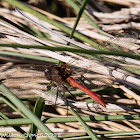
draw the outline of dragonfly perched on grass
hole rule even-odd
[[[54,82],[58,85],[56,86],[61,86],[61,87],[66,89],[67,90],[68,90],[67,86],[71,86],[70,85],[78,88],[87,94],[94,100],[101,105],[105,107],[106,106],[104,102],[99,95],[98,95],[85,87],[81,85],[77,82],[71,77],[73,72],[72,71],[68,69],[67,65],[64,63],[65,64],[57,65],[53,65],[49,67],[49,68],[45,70],[45,75],[47,79],[48,80],[52,80],[52,82]],[[63,92],[63,89],[62,90]]]
[[[67,65],[65,64],[61,64],[63,65],[57,65],[59,66],[56,65],[52,66],[49,68],[45,70],[45,75],[47,79],[47,80],[51,80],[57,84],[59,87],[60,85],[63,86],[65,88],[67,87],[63,85],[71,86],[69,85],[76,87],[80,89],[86,93],[93,99],[98,103],[103,106],[105,107],[105,103],[103,101],[100,96],[86,88],[78,83],[71,77],[72,73],[72,71],[67,69]],[[21,11],[17,8],[16,7],[16,11],[17,11],[26,18],[35,24],[39,26],[44,28],[45,27],[41,25],[36,22],[29,17],[27,16]],[[68,38],[62,38],[65,40],[70,41]],[[87,48],[86,44],[85,46],[82,44],[84,48],[86,46]],[[48,31],[52,33],[50,30]],[[73,41],[74,43],[74,40]],[[81,46],[81,43],[80,44]]]
[[[125,75],[124,74],[117,71],[115,70],[117,69],[113,69],[110,67],[108,67],[101,62],[103,61],[96,61],[96,58],[95,61],[91,57],[91,60],[86,57],[83,57],[79,55],[75,56],[77,54],[75,54],[68,52],[67,51],[65,56],[58,52],[51,51],[39,49],[28,49],[28,54],[30,50],[31,51],[36,53],[33,55],[36,55],[47,56],[43,58],[49,57],[54,58],[66,63],[68,66],[69,64],[76,67],[76,69],[78,68],[82,68],[83,71],[84,69],[91,72],[92,76],[88,72],[89,75],[88,76],[90,76],[87,81],[89,85],[89,81],[88,80],[92,80],[91,83],[92,81],[91,85],[96,84],[95,82],[97,78],[101,78],[98,80],[105,78],[105,80],[109,80],[110,77],[111,78],[110,81],[113,83],[115,80],[115,78],[121,78],[125,77]],[[33,91],[30,90],[35,87],[36,89],[35,81],[39,81],[37,78],[36,74],[34,74],[36,80],[31,80],[31,78],[29,78],[32,84],[28,84],[25,80],[25,84],[21,83],[19,84],[24,87],[27,86],[29,92],[26,92],[29,94],[30,91],[36,93],[38,91],[34,89]],[[38,86],[44,91],[46,88],[45,82],[38,82],[42,84]],[[67,80],[65,77],[64,83],[65,82],[67,86],[72,85]],[[126,81],[130,82],[131,78],[130,76],[126,76],[125,81],[126,79]],[[39,42],[40,49],[42,44],[46,44],[43,42],[39,41],[35,39],[36,41],[36,42],[32,44],[35,44],[35,46],[37,41],[42,43],[41,45]],[[78,42],[74,42],[74,40],[70,40],[72,43],[78,46],[78,44],[80,43]],[[62,35],[63,39],[67,39],[68,40],[65,40],[69,42],[68,38],[67,38],[63,36]],[[28,44],[29,37],[28,37],[25,44]],[[83,44],[83,48],[88,45]],[[15,80],[12,84],[17,82],[16,78]],[[84,73],[84,76],[88,77],[86,76],[88,75]],[[45,77],[43,73],[43,77],[45,80]],[[97,75],[101,76],[103,77],[97,77]],[[50,29],[50,31],[56,33]],[[79,81],[79,79],[76,79],[76,81]],[[8,82],[10,82],[10,80],[5,81]],[[23,91],[21,90],[19,91],[23,93]],[[35,24],[38,25],[37,21]],[[54,67],[56,66],[57,68],[57,65],[54,65]],[[23,78],[21,79],[23,83]],[[112,95],[109,97],[112,98]],[[54,104],[54,99],[53,102],[52,104]],[[43,27],[45,26],[41,26],[39,27]],[[61,38],[61,34],[59,37]],[[57,46],[61,46],[59,45],[57,44]],[[81,47],[81,43],[79,46]],[[106,108],[109,106],[107,105],[105,106],[107,106]],[[21,39],[20,42],[22,43]],[[32,21],[33,23],[35,22],[33,21]],[[46,29],[45,27],[44,31]],[[25,37],[23,36],[22,36],[23,38]],[[54,47],[56,47],[55,44]],[[20,49],[21,48],[17,49],[20,50]],[[68,76],[71,77],[71,76],[72,75]],[[113,85],[111,84],[110,84],[111,86]],[[38,92],[37,95],[39,95]],[[58,104],[60,103],[58,102],[57,102]],[[24,12],[23,15],[24,17]],[[65,46],[67,47],[66,44]],[[44,66],[45,67],[46,63]],[[28,75],[29,77],[29,72]],[[24,74],[22,75],[23,76],[24,76]],[[70,80],[72,81],[71,78]],[[25,18],[27,18],[26,16]],[[100,62],[100,66],[99,64]],[[19,76],[21,77],[21,75]],[[114,101],[113,99],[112,101]],[[21,13],[22,15],[22,12]],[[30,18],[29,19],[30,21]],[[13,74],[12,75],[13,77]],[[27,81],[27,78],[26,79]]]
[[[26,15],[21,11],[17,8],[16,9],[20,14],[33,23],[38,26],[44,29],[50,33],[51,34],[58,36],[64,40],[72,43],[73,44],[74,44],[83,48],[89,49],[93,49],[93,48],[83,44],[70,39],[62,35],[59,35],[51,30],[47,28],[46,28],[42,25],[33,20],[29,17]],[[93,98],[93,94],[94,93],[89,92],[82,87],[77,84],[75,84],[75,80],[72,79],[68,77],[66,77],[66,79],[64,81],[68,82],[70,85],[75,86],[79,88],[88,94]],[[104,73],[106,74],[104,75],[110,75],[110,70],[107,68],[103,66],[102,71],[101,69],[101,73],[105,74]],[[101,97],[97,96],[98,99],[95,99],[99,104],[99,101],[101,101],[100,104],[104,106],[105,106],[105,105],[101,99],[99,99]],[[115,75],[116,72],[114,72],[115,70],[112,71],[111,69],[113,75],[111,75],[118,78],[118,75]],[[99,72],[98,68],[100,67],[97,63],[97,67],[95,72]],[[115,42],[113,37],[113,43]],[[120,77],[122,77],[122,74],[120,74]],[[56,82],[56,79],[53,80]],[[62,76],[61,74],[58,76]],[[62,80],[63,82],[63,78],[61,78]],[[112,40],[109,41],[112,42]],[[59,73],[58,70],[57,73]],[[125,47],[124,45],[123,47]],[[55,58],[57,58],[56,56]],[[55,65],[54,67],[56,67]],[[95,95],[94,97],[95,98]]]

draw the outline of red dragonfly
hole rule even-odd
[[[45,75],[47,79],[47,80],[51,80],[51,81],[56,83],[58,87],[59,86],[67,88],[65,87],[70,86],[71,86],[79,88],[81,90],[87,94],[95,101],[101,105],[105,107],[106,107],[105,103],[104,102],[99,95],[98,95],[85,87],[81,85],[77,82],[71,77],[73,72],[74,71],[69,70],[67,66],[67,64],[63,64],[59,65],[53,65],[46,69],[45,71]]]
[[[67,65],[65,64],[61,64],[63,65],[54,65],[45,70],[45,75],[47,79],[52,81],[56,83],[58,86],[62,86],[66,88],[65,85],[70,85],[76,87],[80,89],[86,93],[93,99],[98,103],[103,106],[105,107],[106,106],[104,102],[103,101],[100,96],[95,93],[84,87],[78,83],[71,77],[72,73],[72,71],[67,69]],[[17,8],[16,7],[16,11],[20,13],[25,18],[32,22],[38,26],[46,30],[51,34],[58,36],[59,35],[58,34],[54,32],[49,29],[46,28],[40,24],[30,18]],[[60,35],[59,36],[60,37],[66,41],[71,42],[73,44],[78,45],[76,46],[81,46],[82,48],[86,48],[91,49],[91,47],[83,45],[83,44],[75,42],[75,41],[68,38],[64,36]]]

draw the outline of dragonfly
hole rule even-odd
[[[6,69],[3,75],[1,75],[0,79],[5,79],[5,83],[7,87],[8,87],[16,94],[21,94],[23,98],[26,96],[28,97],[31,96],[29,95],[34,96],[33,94],[38,94],[37,91],[41,94],[47,90],[48,92],[48,88],[50,85],[49,81],[52,81],[51,86],[51,88],[57,86],[57,95],[55,98],[55,106],[58,96],[58,95],[60,92],[61,91],[58,91],[59,88],[62,92],[65,98],[65,103],[69,104],[66,102],[68,101],[65,95],[65,91],[69,92],[74,98],[75,99],[74,95],[70,92],[70,88],[75,87],[81,90],[87,94],[96,102],[104,107],[106,106],[104,102],[101,97],[97,94],[93,92],[87,88],[83,86],[75,80],[76,79],[72,77],[76,76],[77,77],[76,71],[75,71],[71,68],[65,63],[59,64],[61,65],[54,64],[42,63],[38,64],[38,62],[34,63],[34,61],[30,62],[30,64],[26,64],[24,60],[20,59],[19,58],[20,64],[16,63],[18,64],[14,65],[11,62],[10,64],[8,63],[4,65]],[[17,61],[16,59],[15,62]],[[47,83],[47,88],[46,86]]]
[[[63,88],[68,89],[67,86],[72,86],[78,88],[87,94],[96,102],[104,107],[106,107],[105,103],[104,102],[101,97],[97,94],[93,92],[85,87],[81,85],[77,82],[71,77],[73,72],[72,71],[68,69],[68,67],[66,63],[64,63],[60,65],[53,65],[46,69],[45,72],[45,76],[47,80],[51,80],[54,84],[55,82],[58,87],[60,86],[63,92]],[[58,34],[54,32],[49,29],[46,28],[42,25],[33,20],[17,8],[16,9],[17,13],[18,12],[27,19],[35,24],[40,27],[47,30],[50,34],[55,34],[55,35],[60,37],[66,41],[70,42],[78,46],[88,49],[94,49],[90,47],[78,42],[78,43],[73,40],[70,39],[64,36],[60,35],[58,35]]]
[[[71,86],[75,87],[81,90],[90,96],[94,101],[103,106],[106,107],[105,103],[104,102],[101,97],[97,94],[93,92],[87,88],[78,83],[72,76],[71,78],[73,71],[68,69],[68,67],[66,63],[62,63],[61,65],[53,65],[46,69],[45,72],[45,78],[46,76],[47,80],[51,80],[51,81],[56,83],[57,85],[58,86],[63,87],[67,90],[68,90],[67,85],[68,87]],[[69,93],[71,94],[70,91]]]
[[[74,80],[72,76],[72,71],[68,70],[67,65],[68,64],[64,64],[60,65],[57,65],[59,66],[55,65],[51,66],[50,68],[45,70],[45,75],[47,80],[50,80],[56,83],[56,85],[64,87],[66,89],[67,86],[73,86],[78,88],[85,92],[87,94],[98,103],[103,106],[105,107],[106,106],[104,102],[103,101],[100,96],[86,88],[81,85]],[[27,19],[29,20],[38,26],[48,31],[49,33],[60,37],[66,41],[71,42],[71,43],[76,45],[87,49],[92,49],[87,47],[90,47],[88,46],[87,46],[78,42],[75,42],[75,41],[68,38],[64,36],[59,34],[59,35],[51,30],[47,28],[46,28],[42,25],[41,25],[27,16],[21,11],[17,8],[16,7],[16,11],[17,11],[23,16]],[[55,72],[55,76],[53,75]]]

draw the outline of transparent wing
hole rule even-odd
[[[24,15],[24,18],[28,19],[30,21],[40,27],[47,31],[50,35],[54,35],[59,37],[66,41],[76,45],[82,48],[87,49],[94,49],[92,47],[85,45],[79,42],[77,42],[67,37],[62,35],[55,32],[50,29],[49,29],[42,25],[38,23],[32,19],[28,16],[26,15],[20,10],[16,7],[17,8],[15,8],[18,13],[20,13],[23,17]]]

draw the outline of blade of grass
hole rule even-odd
[[[133,132],[123,132],[119,133],[118,131],[118,133],[110,134],[105,134],[102,136],[107,137],[121,136],[129,136],[133,135],[131,136],[136,135],[140,135],[140,132],[135,132],[137,131]],[[98,136],[101,137],[101,136],[102,135]]]
[[[140,115],[107,115],[93,116],[89,115],[91,116],[86,116],[80,117],[86,122],[102,121],[115,121],[130,120],[140,120]],[[6,126],[10,125],[8,126],[19,125],[30,124],[33,122],[29,119],[27,118],[24,118],[20,119],[10,119],[3,121],[4,120],[0,120],[0,126]],[[58,123],[73,122],[77,122],[77,119],[74,117],[57,117],[53,118],[44,118],[40,119],[44,122],[49,123]]]
[[[0,44],[0,46],[4,47],[8,47],[21,48],[26,48],[26,49],[28,48],[45,49],[53,51],[62,51],[75,52],[80,53],[93,54],[91,55],[95,54],[110,55],[119,56],[132,58],[136,59],[140,59],[140,55],[136,55],[131,53],[122,52],[102,51],[93,50],[79,49],[70,48],[60,47],[51,47],[46,45],[44,46],[35,45],[37,46],[33,45],[29,45],[13,44]],[[56,60],[49,58],[50,59],[46,58],[47,59],[53,62],[55,61],[56,63]],[[1,54],[3,53],[4,55],[4,51],[0,51],[0,55]],[[39,60],[41,60],[41,58],[42,57],[37,57],[40,58]],[[35,55],[34,57],[30,57],[34,59]],[[24,58],[24,55],[23,56]]]
[[[98,25],[94,23],[92,19],[91,19],[84,11],[83,16],[91,25],[97,29],[100,29]],[[74,2],[76,1],[70,0],[64,0],[71,5],[74,9],[74,10],[78,12],[80,10],[79,6]],[[83,3],[84,5],[84,2]],[[87,3],[87,2],[86,1],[86,3]]]
[[[41,122],[39,118],[35,115],[21,102],[8,88],[2,83],[0,85],[0,90],[3,94],[5,96],[17,107],[33,122],[46,136],[46,133],[50,133],[53,134],[50,129],[46,126],[45,126],[43,122]],[[53,136],[55,137],[50,137],[50,139],[54,140],[58,140],[58,139],[54,134]]]
[[[117,132],[113,134],[107,134],[97,135],[98,138],[105,139],[105,137],[109,137],[122,136],[127,136],[140,135],[140,132],[134,131],[136,132]],[[77,137],[67,138],[62,139],[64,140],[77,140],[86,139],[90,139],[90,136],[82,136],[81,137]]]
[[[55,63],[58,63],[59,61],[55,59],[51,58],[44,57],[40,56],[31,55],[27,54],[18,53],[6,51],[0,51],[0,55],[6,55],[18,57],[21,57],[30,59],[43,61]]]
[[[37,100],[34,108],[34,113],[40,120],[45,104],[45,103],[43,99],[44,98],[39,97],[41,98],[37,98],[39,99]],[[28,139],[32,140],[36,140],[37,136],[36,138],[38,132],[38,128],[32,123],[32,124],[29,131],[28,130],[28,135],[29,134],[33,134],[32,138],[31,136],[30,138],[29,135],[28,136],[28,138],[27,136],[25,140],[30,140]]]
[[[5,103],[11,108],[15,111],[19,113],[22,117],[27,118],[23,113],[18,110],[15,106],[6,99],[4,97],[0,96],[0,99]]]
[[[100,29],[100,28],[93,20],[89,15],[88,17],[88,13],[87,15],[84,11],[83,16],[90,24],[91,25],[98,31],[101,35],[108,36],[108,34]],[[66,2],[70,4],[73,8],[74,10],[78,12],[80,8],[79,7],[76,3],[78,1],[74,0],[65,0]]]
[[[76,20],[71,33],[70,35],[70,39],[72,39],[72,38],[77,26],[81,16],[82,16],[83,12],[88,1],[89,0],[84,0],[82,4],[80,9],[79,10]],[[69,41],[68,44],[69,46]]]
[[[86,132],[80,132],[82,133],[78,132],[80,133],[70,134],[65,134],[60,136],[60,138],[67,138],[73,137],[84,136],[86,135]],[[63,140],[64,140],[65,139],[63,139]]]
[[[96,137],[96,133],[95,135],[94,133],[91,129],[85,122],[76,112],[73,108],[68,109],[71,111],[76,118],[81,124],[84,128],[90,137],[90,138],[94,140],[98,140],[97,135]]]
[[[22,134],[26,134],[26,132],[18,126],[12,126],[16,131]],[[4,120],[8,120],[9,118],[5,116],[5,115],[0,112],[0,118]]]

